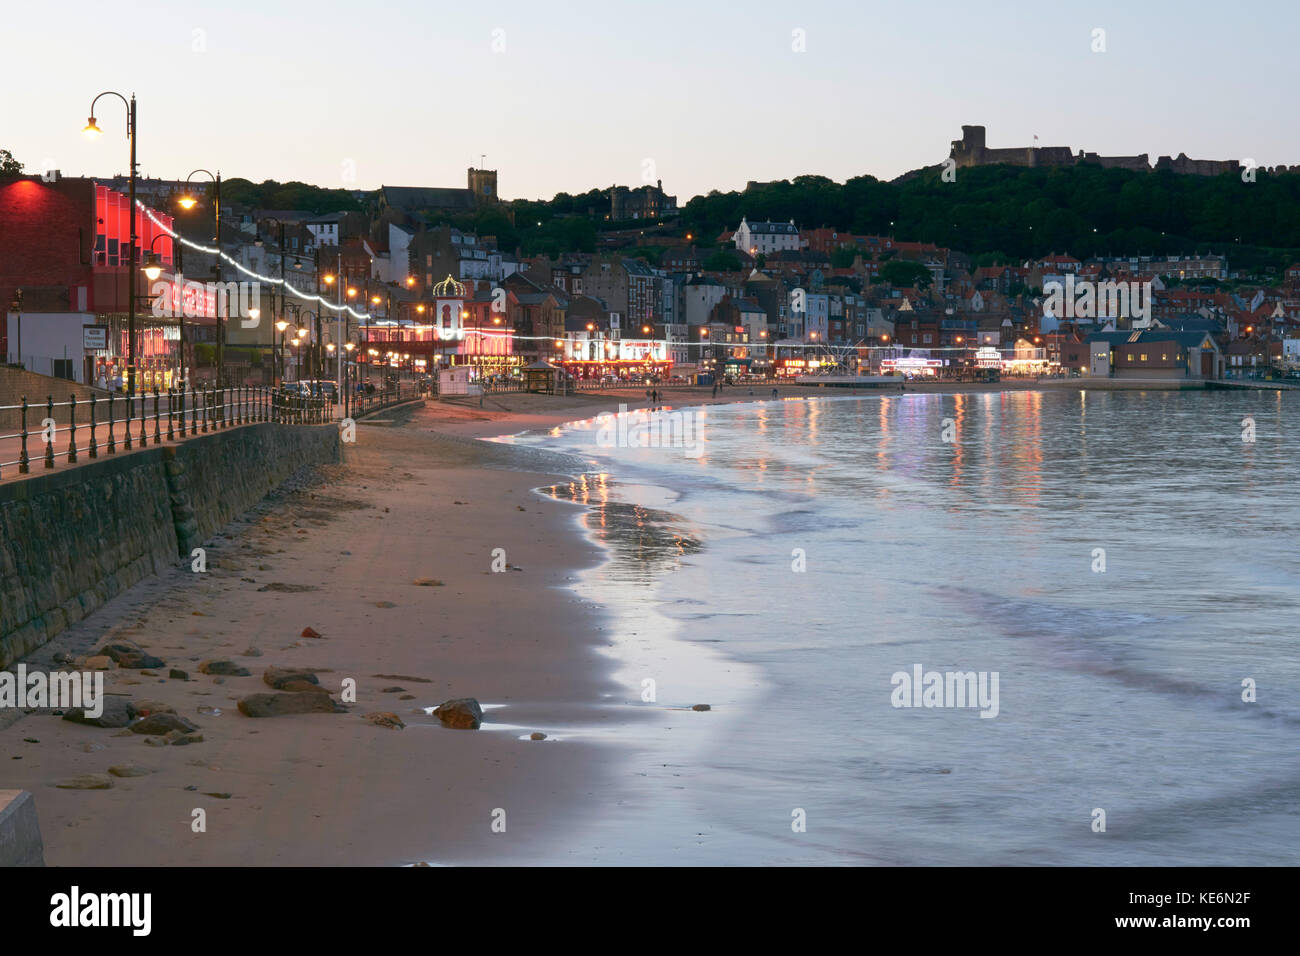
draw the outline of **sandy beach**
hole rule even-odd
[[[597,565],[605,555],[578,532],[581,509],[532,492],[568,475],[547,457],[473,438],[515,434],[647,403],[641,388],[565,397],[511,394],[476,400],[417,403],[378,413],[362,423],[342,465],[325,467],[284,487],[209,543],[207,573],[195,574],[187,562],[138,586],[53,640],[25,662],[30,667],[59,668],[54,656],[84,657],[108,642],[128,642],[167,662],[153,671],[108,670],[105,691],[197,723],[202,743],[151,747],[141,735],[66,721],[48,711],[6,712],[0,734],[7,760],[6,785],[34,792],[48,865],[379,865],[563,860],[567,814],[591,814],[619,799],[611,744],[597,734],[567,741],[564,728],[643,720],[648,710],[629,707],[639,689],[614,684],[612,664],[594,651],[610,643],[605,615],[569,589],[579,570]],[[262,675],[271,667],[308,668],[338,697],[345,677],[356,680],[357,700],[346,713],[247,718],[236,710],[240,698],[267,691]],[[446,729],[426,709],[463,695],[477,698],[488,712],[478,732]],[[140,776],[114,777],[111,790],[61,789],[55,784],[113,767],[145,770]],[[756,400],[738,388],[668,396],[672,405]],[[199,671],[208,660],[229,660],[249,676],[213,676]],[[373,712],[394,712],[407,726],[390,730],[363,719]],[[496,548],[504,549],[510,571],[491,571]],[[206,811],[206,833],[191,828],[195,809]],[[504,834],[491,828],[499,810],[507,812]],[[186,671],[188,680],[170,678],[171,667]],[[794,387],[783,398],[816,392]]]

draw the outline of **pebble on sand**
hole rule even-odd
[[[112,777],[105,774],[85,774],[59,781],[54,784],[55,788],[66,789],[92,790],[111,789],[115,785]]]
[[[116,777],[123,778],[146,776],[154,771],[133,765],[116,765],[108,768],[108,773]]]
[[[711,705],[707,704],[695,704],[691,709],[698,712],[709,711],[711,710]]]

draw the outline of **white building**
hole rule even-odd
[[[793,221],[785,223],[763,221],[751,224],[743,217],[741,222],[734,234],[733,239],[736,248],[752,255],[762,254],[766,255],[779,251],[796,251],[801,248],[801,240],[799,232]]]

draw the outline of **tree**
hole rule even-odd
[[[713,253],[703,263],[703,268],[707,271],[739,271],[742,267],[742,262],[734,249],[723,248]]]
[[[915,286],[922,289],[926,288],[931,284],[932,276],[929,270],[923,264],[906,260],[894,259],[884,264],[879,271],[880,278],[891,285],[897,287],[908,287]]]
[[[11,152],[5,149],[0,149],[0,175],[5,176],[14,176],[21,175],[25,165],[15,160]]]
[[[857,250],[849,246],[841,246],[832,251],[830,259],[832,268],[848,268],[852,267],[857,255]]]

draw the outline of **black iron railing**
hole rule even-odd
[[[20,405],[0,406],[0,477],[5,477],[5,469],[17,466],[19,473],[29,473],[33,456],[41,458],[44,469],[54,469],[60,461],[75,465],[83,456],[90,459],[218,431],[253,423],[268,422],[295,425],[318,425],[333,422],[335,405],[327,398],[256,386],[143,392],[132,396],[114,394],[57,402],[48,394],[44,403],[30,403],[25,395]]]

